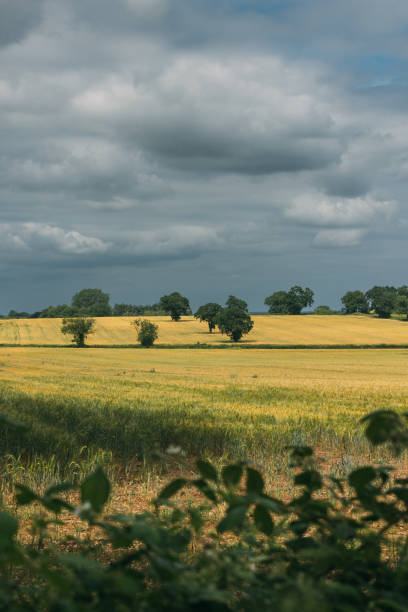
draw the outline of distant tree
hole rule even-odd
[[[105,293],[99,289],[83,289],[74,295],[72,299],[72,306],[78,310],[79,314],[89,316],[111,316],[111,308],[109,304],[109,294]]]
[[[217,319],[218,315],[222,308],[219,304],[215,303],[208,303],[199,307],[194,316],[196,318],[203,322],[203,321],[207,322],[209,329],[210,334],[215,328],[217,324]]]
[[[365,293],[366,296],[369,301],[370,309],[375,311],[380,318],[389,318],[394,310],[398,291],[395,287],[389,286],[375,286]]]
[[[162,296],[160,299],[160,305],[162,309],[165,313],[170,315],[173,321],[179,321],[182,315],[186,315],[191,314],[191,310],[189,300],[178,292],[174,292],[169,295]]]
[[[138,336],[139,341],[143,347],[151,347],[154,343],[158,336],[158,325],[146,319],[137,319],[132,322],[132,325],[136,328]]]
[[[283,291],[278,291],[269,296],[264,301],[265,305],[269,306],[269,314],[289,314],[287,296],[287,292]]]
[[[88,335],[94,332],[93,327],[94,329],[95,320],[91,318],[81,317],[76,318],[64,318],[62,322],[61,331],[63,334],[68,335],[66,334],[72,335],[72,342],[76,344],[77,347],[85,347],[85,341]]]
[[[289,314],[293,314],[296,315],[301,313],[302,309],[313,304],[314,292],[309,288],[304,289],[298,285],[292,287],[288,292],[288,306]]]
[[[362,313],[369,313],[369,303],[366,295],[361,291],[357,290],[355,291],[348,291],[341,299],[341,301],[344,306],[344,310],[345,314]]]
[[[241,308],[237,306],[233,306],[231,307],[223,308],[219,313],[217,319],[217,324],[221,332],[231,338],[235,342],[239,341],[242,337],[250,332],[254,324],[249,314]]]
[[[398,294],[395,300],[395,303],[394,308],[395,312],[399,314],[406,315],[407,320],[408,318],[408,298],[406,295],[402,295]]]
[[[320,315],[332,315],[339,314],[339,312],[335,310],[332,310],[329,306],[325,305],[322,305],[318,306],[314,309],[313,314]]]
[[[303,289],[302,287],[296,285],[290,288],[289,292],[279,291],[266,298],[264,303],[269,306],[269,314],[289,314],[296,315],[301,313],[302,309],[313,304],[314,292],[308,288]]]
[[[243,311],[248,312],[248,306],[247,302],[232,295],[230,295],[226,302],[226,306],[227,308],[236,307],[242,309]]]

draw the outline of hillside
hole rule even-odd
[[[352,344],[356,345],[397,344],[408,344],[408,322],[396,320],[383,320],[364,315],[334,316],[311,315],[305,316],[253,315],[254,327],[252,331],[242,342],[251,345],[263,344],[284,345],[333,345]],[[9,344],[27,345],[31,344],[48,345],[70,345],[70,338],[60,333],[61,319],[18,319],[0,321],[0,344]],[[179,322],[173,322],[167,317],[150,317],[159,327],[159,343],[168,345],[205,344],[230,344],[230,340],[218,333],[209,334],[206,325],[197,321],[192,317],[185,317]],[[133,317],[107,317],[96,319],[96,332],[88,338],[88,345],[128,345],[137,343],[136,333],[131,324]]]

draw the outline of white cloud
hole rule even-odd
[[[2,224],[0,227],[0,233],[1,249],[6,250],[11,249],[17,252],[35,254],[44,251],[48,251],[56,253],[75,255],[84,255],[105,253],[109,249],[111,245],[97,238],[85,235],[75,230],[65,230],[59,227],[40,223],[29,222],[20,224]]]
[[[375,220],[379,218],[388,219],[395,211],[395,203],[388,201],[378,201],[369,196],[362,198],[339,198],[326,196],[317,193],[315,194],[307,194],[296,197],[291,205],[284,213],[285,217],[298,223],[312,226],[341,227],[360,226],[364,227],[368,226]]]
[[[346,247],[357,246],[367,231],[360,229],[326,229],[318,232],[313,241],[313,245],[317,247],[327,248]]]

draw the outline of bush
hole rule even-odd
[[[291,500],[281,500],[267,493],[261,473],[252,465],[242,462],[229,465],[219,470],[207,461],[196,461],[197,475],[191,479],[180,478],[165,486],[155,501],[155,511],[136,515],[120,514],[103,518],[103,510],[111,491],[110,483],[100,467],[79,484],[61,483],[39,494],[22,485],[16,485],[16,503],[20,506],[37,505],[42,511],[32,522],[32,540],[28,545],[18,541],[20,527],[15,515],[0,510],[0,609],[15,612],[25,610],[84,610],[198,611],[258,610],[339,612],[367,610],[403,612],[408,609],[408,559],[407,555],[408,479],[393,477],[391,467],[368,465],[353,470],[345,479],[323,476],[309,447],[292,447],[290,451],[296,492]],[[390,443],[397,454],[408,446],[407,418],[390,411],[379,411],[365,417],[366,435],[374,445]],[[98,555],[87,540],[77,538],[69,531],[70,517],[73,513],[94,531],[100,530],[102,545]],[[50,540],[49,526],[63,522],[64,515],[68,516],[65,539],[56,546]],[[198,492],[204,501],[176,502],[174,497],[186,487]],[[76,490],[80,499],[76,505],[66,500],[65,493]],[[391,532],[405,530],[399,545]],[[14,428],[16,424],[1,417],[3,428]]]
[[[138,339],[143,347],[151,347],[154,343],[154,342],[158,337],[158,325],[154,323],[147,320],[136,319],[132,323],[135,327],[137,331],[138,335]]]

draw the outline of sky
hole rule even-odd
[[[315,306],[325,304],[338,309],[344,292],[384,284],[407,285],[408,225],[408,2],[404,0],[183,0],[0,0],[0,312],[6,314],[10,309],[32,311],[69,301],[81,288],[100,288],[110,294],[112,303],[148,304],[175,290],[189,297],[193,309],[208,301],[224,302],[230,293],[246,300],[252,312],[265,310],[264,297],[297,284],[315,291]]]

